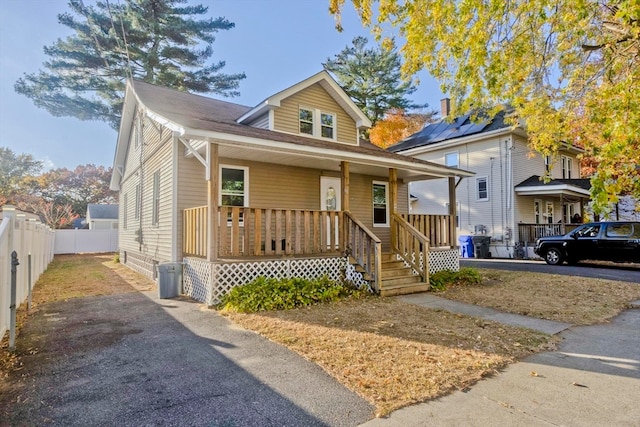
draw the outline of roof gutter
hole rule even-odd
[[[460,177],[471,177],[476,174],[464,170],[451,168],[434,164],[425,164],[417,162],[383,158],[368,154],[350,153],[339,150],[300,145],[295,145],[285,142],[269,140],[269,145],[267,148],[262,139],[231,134],[211,131],[205,131],[194,129],[185,129],[185,135],[190,136],[204,138],[212,138],[222,145],[234,145],[241,144],[257,148],[262,148],[282,153],[297,154],[315,157],[323,157],[328,159],[343,160],[346,158],[357,160],[361,163],[373,166],[392,168],[399,168],[424,174],[428,173],[436,176],[443,177],[459,176]],[[225,141],[228,141],[236,144],[226,144]]]

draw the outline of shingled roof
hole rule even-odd
[[[520,188],[546,186],[550,187],[555,186],[566,185],[576,187],[585,190],[589,191],[591,187],[590,179],[552,179],[547,182],[541,179],[541,177],[537,175],[533,175],[515,186],[516,189]]]
[[[133,90],[131,95],[151,113],[151,117],[170,127],[178,128],[187,138],[191,134],[196,134],[201,138],[203,133],[225,134],[259,139],[266,142],[271,141],[321,149],[328,149],[354,155],[374,156],[381,159],[412,164],[419,168],[429,167],[451,176],[472,176],[469,172],[386,151],[370,144],[349,145],[313,138],[264,129],[238,123],[237,119],[252,109],[250,107],[158,86],[137,80],[132,80],[128,83]],[[121,125],[120,138],[125,137],[129,133]],[[123,111],[123,123],[126,116]],[[133,111],[128,111],[131,118]]]

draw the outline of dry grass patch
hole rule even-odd
[[[529,330],[406,304],[394,299],[370,297],[299,309],[251,314],[225,313],[232,321],[289,348],[317,364],[343,384],[376,406],[378,415],[383,416],[396,409],[444,395],[454,390],[463,389],[511,362],[530,354],[553,346],[554,340],[549,336]]]
[[[564,322],[576,325],[587,325],[604,322],[615,316],[623,310],[630,307],[629,302],[640,298],[640,287],[634,284],[610,280],[561,275],[527,272],[502,271],[487,269],[478,269],[484,280],[479,285],[452,286],[436,295],[450,299],[495,309],[501,311]]]

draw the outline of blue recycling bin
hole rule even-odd
[[[458,238],[460,246],[460,258],[474,258],[474,247],[473,240],[472,236],[468,235],[463,235]]]

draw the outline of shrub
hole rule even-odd
[[[115,263],[120,263],[120,259],[119,252],[117,252],[114,254],[113,261]]]
[[[362,293],[355,288],[346,284],[336,283],[325,276],[312,280],[297,278],[284,279],[266,278],[261,276],[248,284],[235,287],[228,293],[222,297],[219,309],[248,313],[269,310],[280,310],[306,306],[323,302],[335,301],[341,298]]]
[[[461,268],[458,272],[447,270],[437,272],[430,275],[430,284],[433,290],[443,290],[452,285],[457,285],[461,286],[477,284],[481,283],[482,279],[478,271],[472,268]]]

